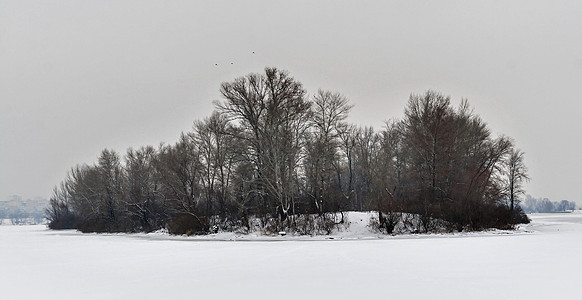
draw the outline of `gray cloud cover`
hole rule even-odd
[[[532,180],[527,186],[528,193],[557,200],[582,200],[580,173],[582,158],[579,154],[582,104],[582,1],[216,1],[203,3],[191,1],[0,1],[0,200],[11,194],[48,197],[52,189],[66,174],[69,168],[78,163],[92,163],[103,148],[111,148],[123,153],[127,147],[176,141],[181,131],[189,130],[193,120],[210,115],[221,82],[271,66],[287,69],[313,93],[319,88],[342,92],[355,104],[350,121],[379,128],[384,120],[401,117],[409,94],[434,89],[451,96],[456,104],[465,96],[495,133],[510,135],[525,152]]]

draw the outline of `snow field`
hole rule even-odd
[[[0,294],[3,299],[21,298],[26,299],[158,299],[362,299],[376,297],[395,299],[576,299],[581,297],[578,287],[582,265],[579,256],[582,251],[582,213],[532,215],[533,223],[513,233],[498,231],[465,234],[386,236],[364,231],[362,224],[352,224],[353,230],[335,234],[333,241],[322,237],[245,237],[221,234],[201,240],[197,238],[171,237],[164,234],[108,235],[78,233],[74,231],[51,231],[42,226],[0,226]]]

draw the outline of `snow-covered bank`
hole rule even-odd
[[[215,241],[200,241],[190,238],[169,238],[165,235],[112,235],[82,234],[72,231],[49,231],[43,226],[0,226],[0,291],[2,298],[85,299],[162,299],[167,298],[212,299],[359,299],[377,297],[410,299],[579,299],[581,293],[577,289],[582,262],[578,258],[582,250],[582,213],[531,215],[533,222],[517,233],[498,232],[446,235],[416,235],[380,238],[371,237],[358,240],[347,237],[332,240],[290,241],[263,240],[250,243]]]
[[[370,225],[370,220],[378,218],[378,212],[344,212],[345,223],[337,225],[330,234],[303,235],[290,233],[278,234],[264,234],[258,229],[249,233],[229,232],[222,232],[204,235],[182,236],[171,235],[164,231],[150,233],[126,234],[121,235],[136,238],[162,240],[205,241],[310,241],[333,240],[358,240],[391,239],[426,238],[435,238],[440,237],[444,238],[488,235],[511,234],[529,233],[527,225],[521,225],[517,226],[516,230],[501,230],[493,229],[485,231],[477,232],[445,233],[439,234],[434,233],[424,234],[404,234],[402,233],[390,235],[381,232],[374,226]],[[118,234],[99,234],[102,235],[120,235]]]

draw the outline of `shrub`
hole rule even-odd
[[[199,217],[189,214],[179,214],[171,219],[168,225],[168,231],[170,234],[181,235],[206,234],[209,233],[209,226],[208,221],[206,217]]]

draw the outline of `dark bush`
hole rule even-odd
[[[77,229],[82,232],[85,233],[93,232],[98,233],[106,233],[127,232],[131,232],[129,225],[126,219],[121,218],[117,219],[112,219],[101,217],[95,217],[91,218],[87,218],[79,221],[77,225]]]
[[[78,222],[77,227],[78,230],[84,233],[95,232],[100,233],[109,231],[105,228],[107,227],[104,221],[104,220],[96,218],[91,218],[89,219],[85,219]]]
[[[168,224],[168,232],[171,234],[182,235],[205,234],[209,233],[209,226],[208,221],[206,217],[199,217],[189,214],[181,214],[172,218]]]
[[[48,227],[51,229],[55,230],[70,229],[76,229],[77,227],[77,219],[75,215],[71,213],[65,215],[63,215],[58,218],[53,220],[48,223]]]
[[[531,221],[527,215],[522,208],[523,207],[517,206],[515,206],[513,211],[512,214],[512,218],[511,220],[513,224],[529,224]]]
[[[50,200],[49,207],[45,211],[45,216],[49,222],[47,226],[51,229],[75,229],[77,225],[77,218],[75,214],[71,211],[68,204],[64,201],[60,201],[53,198]]]

